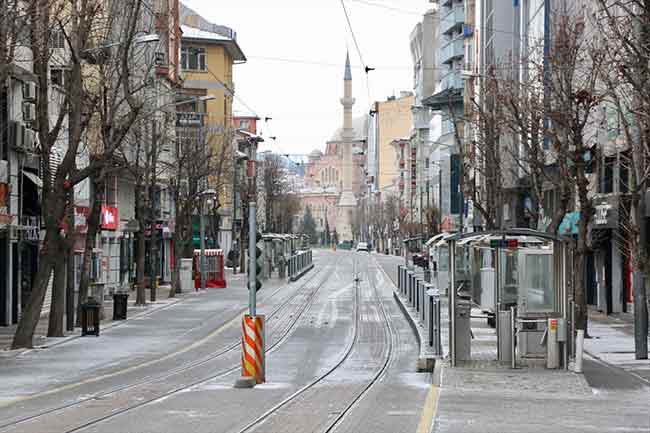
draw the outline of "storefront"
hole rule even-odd
[[[591,240],[593,252],[592,267],[588,269],[587,275],[589,284],[587,293],[588,302],[607,314],[623,312],[627,310],[627,298],[631,292],[627,272],[629,260],[625,253],[627,249],[619,230],[619,222],[620,204],[617,195],[610,194],[594,197],[595,214],[592,221]]]

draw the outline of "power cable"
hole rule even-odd
[[[409,15],[420,16],[424,14],[419,12],[399,8],[387,5],[375,3],[363,0],[349,0],[349,1],[358,3],[363,4],[374,7],[381,8],[392,11]]]
[[[350,33],[352,38],[357,52],[361,62],[364,67],[368,67],[365,62],[356,37],[351,22],[344,0],[340,0]]]

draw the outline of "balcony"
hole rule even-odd
[[[443,77],[441,81],[441,90],[454,89],[464,89],[464,82],[460,76],[456,71],[452,71]]]
[[[459,37],[450,41],[440,49],[440,62],[444,64],[451,63],[453,60],[461,58],[464,56],[464,39]]]
[[[440,25],[440,32],[443,34],[451,34],[455,32],[459,32],[464,24],[465,14],[464,8],[462,3],[455,3],[446,15],[441,18]]]

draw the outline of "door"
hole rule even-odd
[[[607,308],[606,312],[608,315],[612,313],[613,308],[612,275],[612,243],[611,239],[608,239],[605,244],[605,275],[606,297],[606,304]]]
[[[9,309],[7,304],[9,299],[8,284],[9,276],[7,270],[7,264],[8,260],[7,253],[7,241],[5,237],[0,237],[0,325],[10,325]]]

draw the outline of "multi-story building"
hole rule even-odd
[[[29,297],[37,265],[40,229],[40,216],[39,191],[42,184],[40,180],[40,160],[36,153],[36,132],[31,129],[34,119],[34,103],[36,96],[36,78],[31,71],[31,65],[25,62],[10,65],[6,81],[1,84],[0,91],[0,326],[17,323],[22,308]]]
[[[465,84],[461,75],[465,60],[465,38],[469,35],[465,23],[465,6],[463,0],[441,0],[435,2],[438,6],[439,21],[437,43],[437,65],[440,75],[440,82],[434,94],[425,98],[422,104],[439,113],[440,129],[434,128],[436,132],[431,135],[432,145],[431,163],[433,167],[432,172],[432,186],[438,197],[437,205],[441,220],[441,229],[445,231],[460,230],[464,203],[461,191],[462,168],[460,146],[464,139],[464,128],[463,124]]]
[[[412,108],[413,114],[413,130],[411,135],[409,155],[415,151],[415,168],[414,173],[415,187],[409,193],[409,212],[413,220],[420,223],[424,230],[425,226],[422,223],[425,217],[424,212],[433,206],[433,199],[430,168],[430,155],[433,143],[431,139],[431,123],[433,116],[431,109],[423,105],[423,100],[435,93],[438,76],[436,65],[436,46],[438,35],[439,17],[436,9],[425,12],[422,21],[417,24],[411,33],[410,46],[414,71],[414,86],[415,102]]]
[[[232,147],[235,142],[234,130],[238,128],[234,124],[232,108],[234,92],[233,65],[245,62],[246,58],[237,41],[236,32],[229,28],[211,23],[189,8],[181,4],[182,37],[180,63],[184,82],[182,91],[185,96],[204,97],[203,106],[194,110],[205,112],[207,140],[224,157],[232,158],[235,151]],[[224,179],[217,185],[220,203],[220,224],[217,244],[228,251],[232,243],[234,194],[233,183]]]

